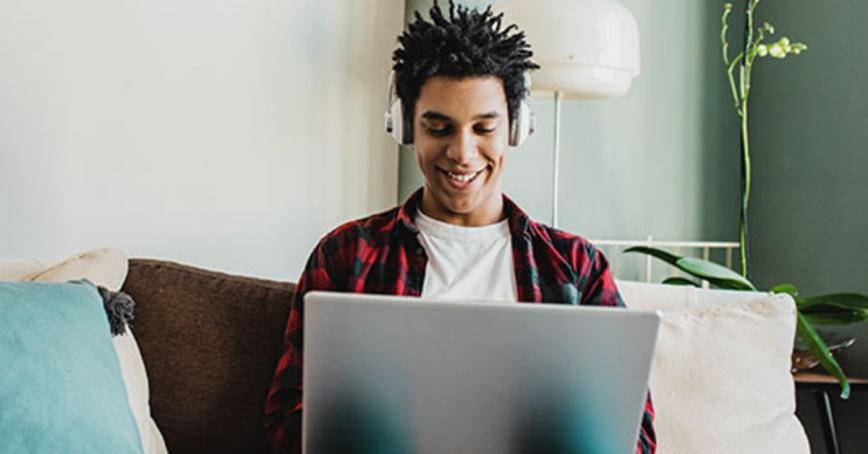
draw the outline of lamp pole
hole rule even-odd
[[[552,180],[552,227],[557,228],[559,223],[558,208],[559,166],[560,144],[561,105],[564,92],[560,90],[555,90],[554,95],[554,142],[553,157]]]

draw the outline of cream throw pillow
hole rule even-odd
[[[45,266],[36,261],[0,262],[0,279],[4,280],[52,282],[84,279],[117,292],[123,285],[128,269],[127,257],[119,250],[111,248],[104,248],[88,251],[56,264]],[[114,346],[119,362],[131,410],[136,420],[145,454],[166,454],[167,450],[164,440],[150,414],[148,381],[144,364],[132,331],[128,328],[124,334],[113,338]]]
[[[700,453],[779,453],[794,454],[811,452],[808,441],[800,421],[795,417],[795,391],[790,369],[790,359],[795,333],[795,304],[789,295],[713,290],[618,281],[618,286],[626,305],[631,309],[661,311],[662,321],[649,384],[656,413],[655,425],[659,454]]]

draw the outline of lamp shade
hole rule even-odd
[[[637,22],[631,12],[616,0],[506,0],[498,3],[497,7],[503,11],[505,24],[516,23],[525,33],[534,53],[534,59],[542,68],[533,74],[533,91],[562,91],[570,98],[595,99],[621,96],[629,90],[633,78],[639,75],[639,34]]]

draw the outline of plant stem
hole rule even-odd
[[[748,238],[748,210],[750,197],[751,181],[751,166],[749,142],[748,113],[748,106],[747,97],[745,97],[742,103],[741,127],[742,173],[742,191],[741,210],[739,226],[739,233],[741,268],[742,277],[749,278],[749,270],[748,265],[749,261]]]
[[[750,197],[751,175],[749,139],[748,102],[750,91],[752,60],[751,56],[754,51],[753,34],[753,12],[759,0],[747,0],[745,12],[746,20],[744,35],[744,48],[742,53],[739,73],[740,79],[740,95],[741,107],[740,111],[741,125],[741,174],[742,184],[741,205],[739,225],[739,234],[741,269],[742,277],[749,278],[748,210]]]

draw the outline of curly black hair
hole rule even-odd
[[[412,118],[414,106],[422,87],[428,78],[439,75],[460,78],[472,76],[497,76],[503,81],[510,119],[514,122],[520,102],[526,91],[524,75],[526,71],[538,69],[538,65],[530,60],[533,55],[522,31],[518,30],[517,25],[502,26],[503,13],[494,14],[490,5],[483,11],[455,5],[453,1],[449,0],[449,14],[447,19],[436,0],[429,12],[430,22],[423,19],[419,12],[415,11],[415,19],[398,39],[401,45],[393,53],[396,92],[402,102],[405,118]]]

